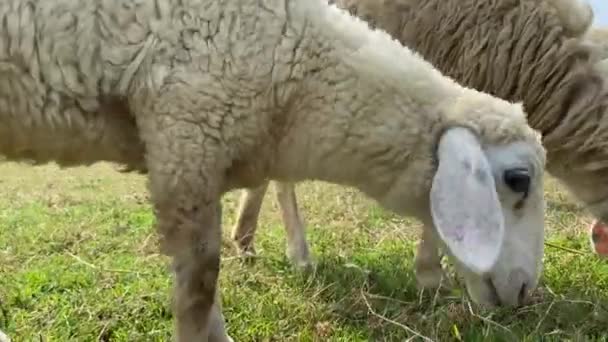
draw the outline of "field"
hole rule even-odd
[[[384,211],[355,191],[322,183],[306,183],[298,187],[299,202],[308,227],[308,236],[317,265],[312,273],[300,273],[292,269],[284,256],[284,234],[273,191],[265,200],[257,238],[258,258],[251,264],[238,259],[226,233],[221,278],[222,295],[229,332],[236,341],[403,341],[409,338],[416,341],[608,341],[608,263],[591,254],[585,228],[590,219],[551,179],[546,185],[548,199],[545,271],[533,304],[516,310],[484,311],[471,304],[458,288],[441,294],[420,292],[416,289],[412,267],[414,248],[420,226],[417,222],[397,217]],[[52,165],[33,168],[11,163],[0,164],[0,329],[17,341],[169,341],[172,326],[170,300],[171,280],[166,257],[158,255],[152,217],[143,176],[119,174],[108,165],[62,170]],[[228,233],[234,223],[238,193],[230,193],[224,199],[224,231]]]

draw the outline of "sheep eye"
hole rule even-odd
[[[503,178],[506,185],[513,191],[517,193],[523,193],[525,198],[529,192],[531,180],[530,175],[528,170],[524,168],[512,168],[504,171]]]

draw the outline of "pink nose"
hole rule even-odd
[[[590,231],[591,239],[595,252],[599,255],[604,257],[608,257],[608,225],[600,221],[597,220],[592,223]]]

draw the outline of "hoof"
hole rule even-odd
[[[311,259],[307,249],[303,251],[301,250],[292,250],[288,248],[286,252],[288,258],[293,265],[299,270],[309,271],[309,270],[313,269],[315,265]]]
[[[243,261],[247,263],[253,263],[257,256],[257,253],[253,245],[245,246],[241,245],[237,243],[235,243],[235,244],[238,255],[239,258]]]
[[[441,286],[441,282],[444,276],[443,269],[438,264],[438,267],[419,269],[416,270],[416,278],[419,288],[426,289],[436,289]]]

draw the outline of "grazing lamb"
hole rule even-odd
[[[294,182],[311,179],[355,187],[397,214],[411,215],[425,222],[426,233],[445,248],[464,277],[471,297],[481,304],[518,305],[535,286],[542,269],[544,215],[543,176],[545,153],[538,134],[527,125],[523,107],[459,85],[384,32],[371,30],[366,23],[320,0],[283,0],[252,2],[238,0],[136,1],[6,0],[0,3],[0,14],[4,23],[0,43],[0,108],[0,152],[10,160],[43,163],[53,161],[65,167],[110,160],[147,174],[163,252],[172,257],[175,274],[175,312],[177,341],[228,341],[216,284],[220,266],[221,196],[232,189],[258,186],[266,179]]]
[[[442,71],[469,86],[512,101],[523,101],[533,127],[542,130],[550,153],[548,170],[565,184],[573,194],[584,202],[595,216],[604,220],[608,219],[608,152],[607,120],[608,93],[602,77],[608,75],[608,56],[597,62],[597,46],[589,46],[588,40],[598,43],[608,41],[602,38],[603,29],[589,29],[585,40],[580,38],[591,24],[592,16],[587,15],[586,2],[577,0],[499,0],[490,2],[479,0],[382,0],[337,0],[337,5],[391,34],[404,44],[420,52]],[[257,211],[262,202],[267,183],[242,195],[239,218],[233,229],[233,238],[244,253],[254,253],[253,238],[257,224]],[[297,215],[284,219],[288,237],[287,248],[290,258],[300,265],[308,265],[310,260],[303,224]],[[440,279],[439,258],[423,237],[418,252],[416,270],[419,283],[425,287],[436,287]],[[279,207],[285,216],[298,211],[292,184],[274,183],[286,195],[279,197]],[[572,19],[564,20],[568,14]]]
[[[311,258],[305,232],[305,227],[297,203],[295,192],[295,184],[275,182],[277,201],[283,220],[287,237],[286,252],[289,259],[298,267],[305,268],[311,265]],[[263,200],[269,184],[267,180],[260,187],[242,190],[236,222],[232,229],[232,237],[239,253],[246,257],[255,256],[254,238],[257,227],[259,214]],[[377,1],[363,0],[327,0],[331,4],[335,4],[388,32],[398,38],[402,25],[400,15],[408,5],[408,1],[390,0]],[[594,18],[593,8],[586,0],[535,0],[537,5],[542,5],[544,1],[546,11],[552,11],[560,20],[565,36],[580,36],[589,30]],[[608,35],[603,29],[594,29],[586,35],[593,44],[603,43],[596,48],[608,58]],[[596,64],[596,68],[608,73],[608,59],[604,62]],[[422,284],[427,283],[423,279],[419,279]]]

